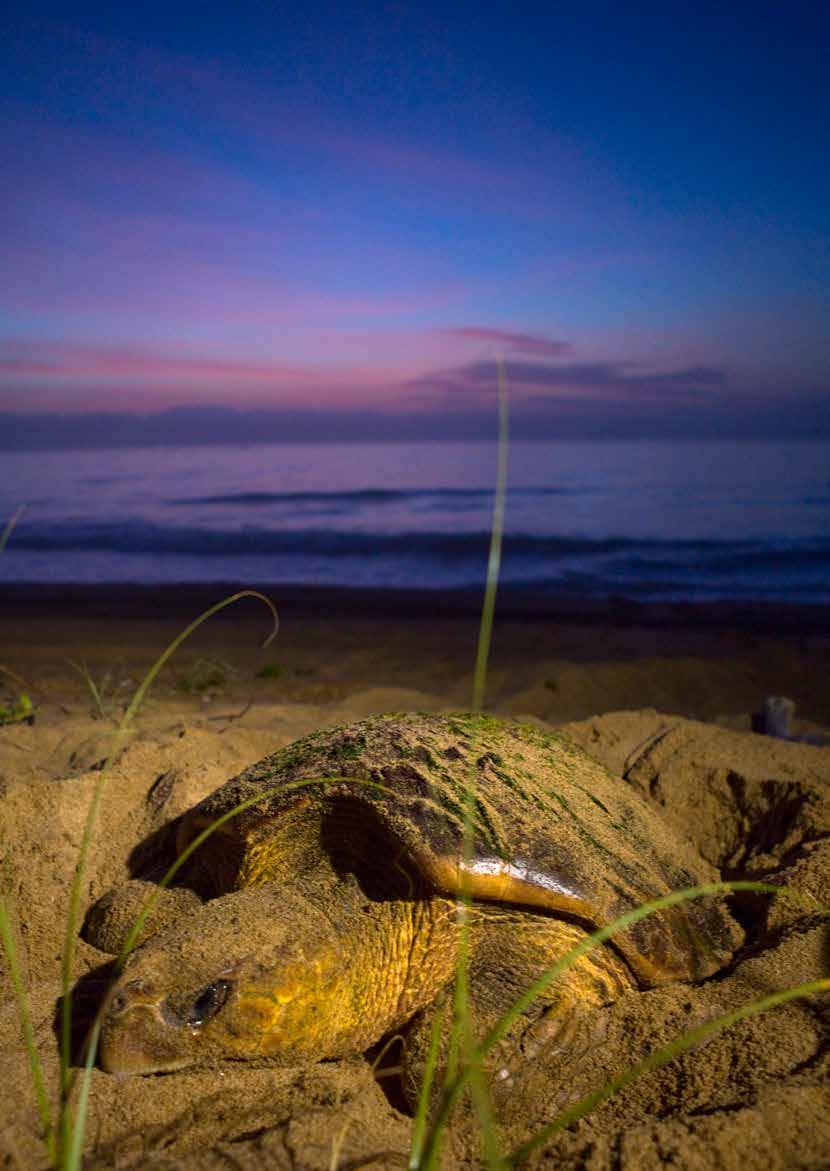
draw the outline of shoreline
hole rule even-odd
[[[5,619],[47,617],[115,619],[158,619],[192,618],[231,593],[255,589],[273,600],[278,609],[305,617],[346,615],[380,619],[477,619],[482,603],[483,589],[416,589],[254,584],[218,581],[209,583],[150,584],[5,583],[0,586],[0,617]],[[830,636],[830,605],[741,600],[695,601],[639,601],[625,597],[587,598],[575,594],[543,592],[533,588],[502,586],[497,595],[496,621],[519,622],[547,621],[582,626],[610,625],[619,628],[715,631],[724,629],[764,636]]]
[[[528,715],[555,724],[603,712],[650,708],[706,720],[723,718],[748,729],[768,696],[785,696],[795,703],[800,732],[825,731],[830,725],[830,613],[827,608],[735,603],[646,604],[614,599],[603,601],[503,589],[498,595],[487,681],[487,708],[503,714]],[[188,674],[201,662],[219,663],[224,682],[219,691],[227,702],[342,704],[362,693],[368,711],[377,701],[397,710],[444,705],[461,711],[469,706],[482,600],[481,591],[379,590],[292,587],[263,588],[280,615],[277,639],[263,646],[272,624],[265,606],[253,597],[227,607],[193,632],[154,685],[154,694],[183,697]],[[140,680],[157,655],[213,604],[247,586],[222,582],[189,586],[24,585],[0,587],[0,666],[28,682],[34,701],[74,704],[85,692],[78,665],[109,689],[119,680]]]

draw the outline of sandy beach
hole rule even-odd
[[[830,1171],[830,414],[827,6],[710,5],[237,4],[233,5],[10,3],[1,38],[4,243],[0,347],[0,1171]]]
[[[795,701],[794,736],[819,738],[830,733],[830,624],[822,610],[780,606],[583,604],[577,599],[550,600],[512,594],[499,601],[488,680],[487,707],[495,715],[561,729],[643,798],[724,878],[759,877],[789,886],[788,897],[736,899],[732,909],[747,939],[730,964],[711,979],[628,993],[605,1010],[602,1042],[584,1061],[568,1064],[568,1078],[543,1080],[531,1062],[508,1096],[495,1094],[507,1146],[520,1141],[574,1100],[686,1030],[764,994],[828,975],[828,956],[830,748],[801,739],[777,740],[754,732],[765,696],[780,695]],[[449,711],[469,708],[479,599],[466,595],[293,589],[272,591],[282,621],[278,637],[263,651],[270,616],[262,604],[248,597],[199,629],[160,673],[111,772],[83,887],[83,911],[130,873],[136,847],[246,765],[310,732],[393,710]],[[154,659],[193,617],[224,594],[222,587],[94,590],[6,587],[0,601],[0,708],[25,689],[34,706],[34,721],[0,726],[0,880],[9,902],[49,1094],[58,1092],[55,1019],[68,892],[89,800],[125,704]],[[538,1166],[579,1169],[821,1168],[830,1165],[826,996],[799,1000],[739,1024],[626,1088],[532,1157]],[[86,1137],[88,1167],[406,1167],[411,1121],[400,1098],[374,1078],[367,1058],[294,1069],[233,1065],[123,1079],[95,1070]],[[6,968],[0,969],[3,1101],[0,1105],[0,1157],[9,1168],[45,1167],[32,1088]],[[112,958],[79,939],[73,968],[82,1018]],[[447,1144],[446,1166],[479,1166],[475,1125],[461,1117]]]

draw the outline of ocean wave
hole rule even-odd
[[[366,504],[413,503],[427,501],[455,503],[469,501],[486,503],[492,499],[494,492],[493,487],[477,488],[385,489],[377,488],[346,491],[243,492],[185,497],[168,497],[162,502],[167,506],[259,506],[293,504],[336,504],[346,508]],[[511,496],[524,497],[545,497],[583,495],[592,490],[585,488],[539,487],[511,489]]]
[[[489,532],[341,532],[331,529],[277,530],[251,526],[243,529],[167,527],[145,521],[49,523],[43,522],[18,526],[0,561],[0,580],[193,581],[256,581],[261,584],[302,583],[339,586],[473,588],[480,586],[486,575]],[[830,601],[830,539],[818,538],[783,542],[564,537],[506,534],[504,544],[501,579],[504,587],[560,592],[594,598],[621,597],[643,600],[689,600],[736,599],[823,603]]]
[[[199,557],[244,555],[323,556],[331,559],[374,556],[414,559],[425,557],[449,559],[486,555],[490,538],[489,531],[420,531],[388,532],[323,529],[270,529],[251,525],[236,529],[166,526],[144,521],[61,522],[50,523],[31,521],[15,530],[13,548],[35,551],[102,551],[114,553],[183,554]],[[690,539],[555,537],[509,532],[504,537],[505,556],[552,562],[565,558],[605,559],[619,558],[636,572],[648,571],[652,575],[681,568],[702,573],[740,570],[757,574],[792,562],[811,570],[830,569],[830,538],[819,538],[782,541]]]

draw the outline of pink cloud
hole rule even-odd
[[[68,376],[118,376],[138,373],[147,376],[172,375],[258,381],[271,378],[305,380],[317,378],[324,373],[326,378],[337,378],[337,372],[292,365],[276,361],[256,362],[194,354],[183,344],[170,343],[162,348],[50,342],[6,342],[0,350],[0,371],[7,373],[50,373]],[[360,370],[360,377],[372,378],[372,371]]]
[[[530,355],[557,357],[571,352],[572,348],[569,343],[555,340],[536,335],[483,326],[468,326],[466,327],[444,328],[439,331],[443,335],[476,342],[492,343],[508,351]]]
[[[9,404],[18,406],[21,393],[31,408],[51,409],[58,405],[84,410],[107,406],[147,408],[194,402],[232,402],[242,405],[282,405],[325,406],[346,401],[353,407],[393,401],[403,378],[402,369],[381,364],[296,365],[276,360],[249,361],[191,350],[187,345],[172,343],[162,347],[19,341],[9,341],[0,346],[0,392]]]

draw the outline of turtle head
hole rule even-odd
[[[349,975],[329,919],[304,898],[289,892],[255,888],[227,894],[198,908],[155,935],[132,954],[111,994],[101,1031],[99,1055],[102,1067],[108,1072],[125,1074],[169,1071],[224,1059],[264,1059],[288,1064],[360,1050],[365,1029]]]

